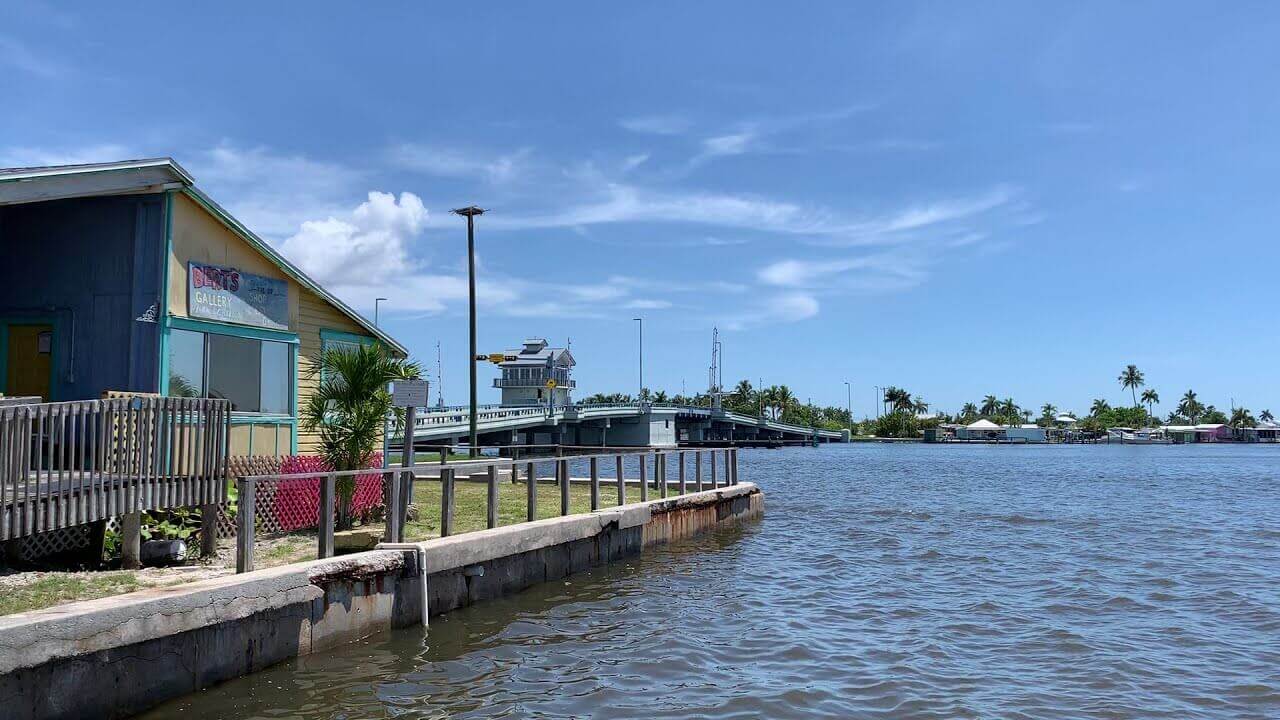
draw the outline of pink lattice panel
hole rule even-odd
[[[278,480],[272,509],[274,524],[282,531],[288,532],[318,526],[320,475],[309,477],[286,478]],[[381,473],[370,473],[357,476],[355,493],[353,497],[352,514],[358,518],[384,503]],[[324,473],[329,471],[329,467],[323,459],[315,456],[288,456],[281,459],[281,475],[311,472]],[[377,453],[370,461],[368,468],[380,467],[382,463],[381,453]]]

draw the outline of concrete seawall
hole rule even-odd
[[[286,660],[396,628],[425,623],[427,617],[510,593],[590,567],[638,554],[648,547],[762,515],[764,496],[752,483],[742,485],[410,544],[380,546],[378,550],[62,606],[0,618],[0,715],[17,720],[128,717],[161,702]]]

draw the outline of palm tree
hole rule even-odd
[[[658,390],[653,396],[653,402],[657,404],[664,404],[669,402],[669,397],[665,390]]]
[[[916,414],[921,415],[926,414],[930,407],[929,403],[924,398],[917,396],[912,405],[912,409]]]
[[[1020,413],[1020,408],[1011,397],[1008,397],[1000,403],[999,413],[1008,418],[1016,418]]]
[[[1144,390],[1141,396],[1141,400],[1148,405],[1148,414],[1154,417],[1154,404],[1159,403],[1160,399],[1158,392],[1153,389],[1149,388]]]
[[[1269,409],[1264,409],[1259,415],[1259,420],[1265,423],[1269,423],[1273,421],[1274,417]]]
[[[394,407],[387,386],[393,381],[419,378],[421,371],[416,363],[392,355],[381,345],[343,345],[324,350],[311,370],[311,376],[319,385],[302,410],[303,427],[320,435],[320,454],[333,471],[359,470],[368,466],[381,440],[385,419],[394,413],[397,428],[403,426],[403,409]],[[339,529],[349,529],[352,523],[351,504],[356,482],[354,475],[340,476],[336,484]]]
[[[988,394],[983,400],[980,411],[980,414],[984,416],[994,416],[999,410],[999,402],[996,396]]]
[[[1056,417],[1058,410],[1055,406],[1050,403],[1045,403],[1042,407],[1042,416],[1049,418],[1053,418]]]
[[[1094,400],[1092,403],[1090,412],[1091,416],[1096,417],[1103,413],[1107,412],[1111,409],[1108,402],[1100,398]]]
[[[1138,369],[1136,365],[1130,364],[1125,369],[1118,377],[1118,381],[1124,389],[1130,389],[1133,396],[1134,406],[1138,408],[1137,389],[1145,384],[1144,376],[1142,372]]]
[[[1245,427],[1250,427],[1255,426],[1257,422],[1247,408],[1239,407],[1234,410],[1229,424],[1236,428]]]
[[[960,412],[961,418],[967,421],[969,421],[979,415],[978,407],[974,403],[969,402],[964,404]]]
[[[1195,392],[1189,389],[1182,398],[1178,408],[1179,414],[1188,418],[1191,424],[1196,424],[1196,420],[1204,411],[1204,407],[1198,400]]]

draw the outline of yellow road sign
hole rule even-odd
[[[557,386],[557,382],[555,379],[551,379],[546,382],[546,387],[549,389],[555,389]]]

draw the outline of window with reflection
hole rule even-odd
[[[174,329],[169,332],[169,395],[177,397],[205,397],[229,400],[234,412],[289,415],[293,413],[294,378],[292,349],[288,343],[276,342],[221,334]]]

